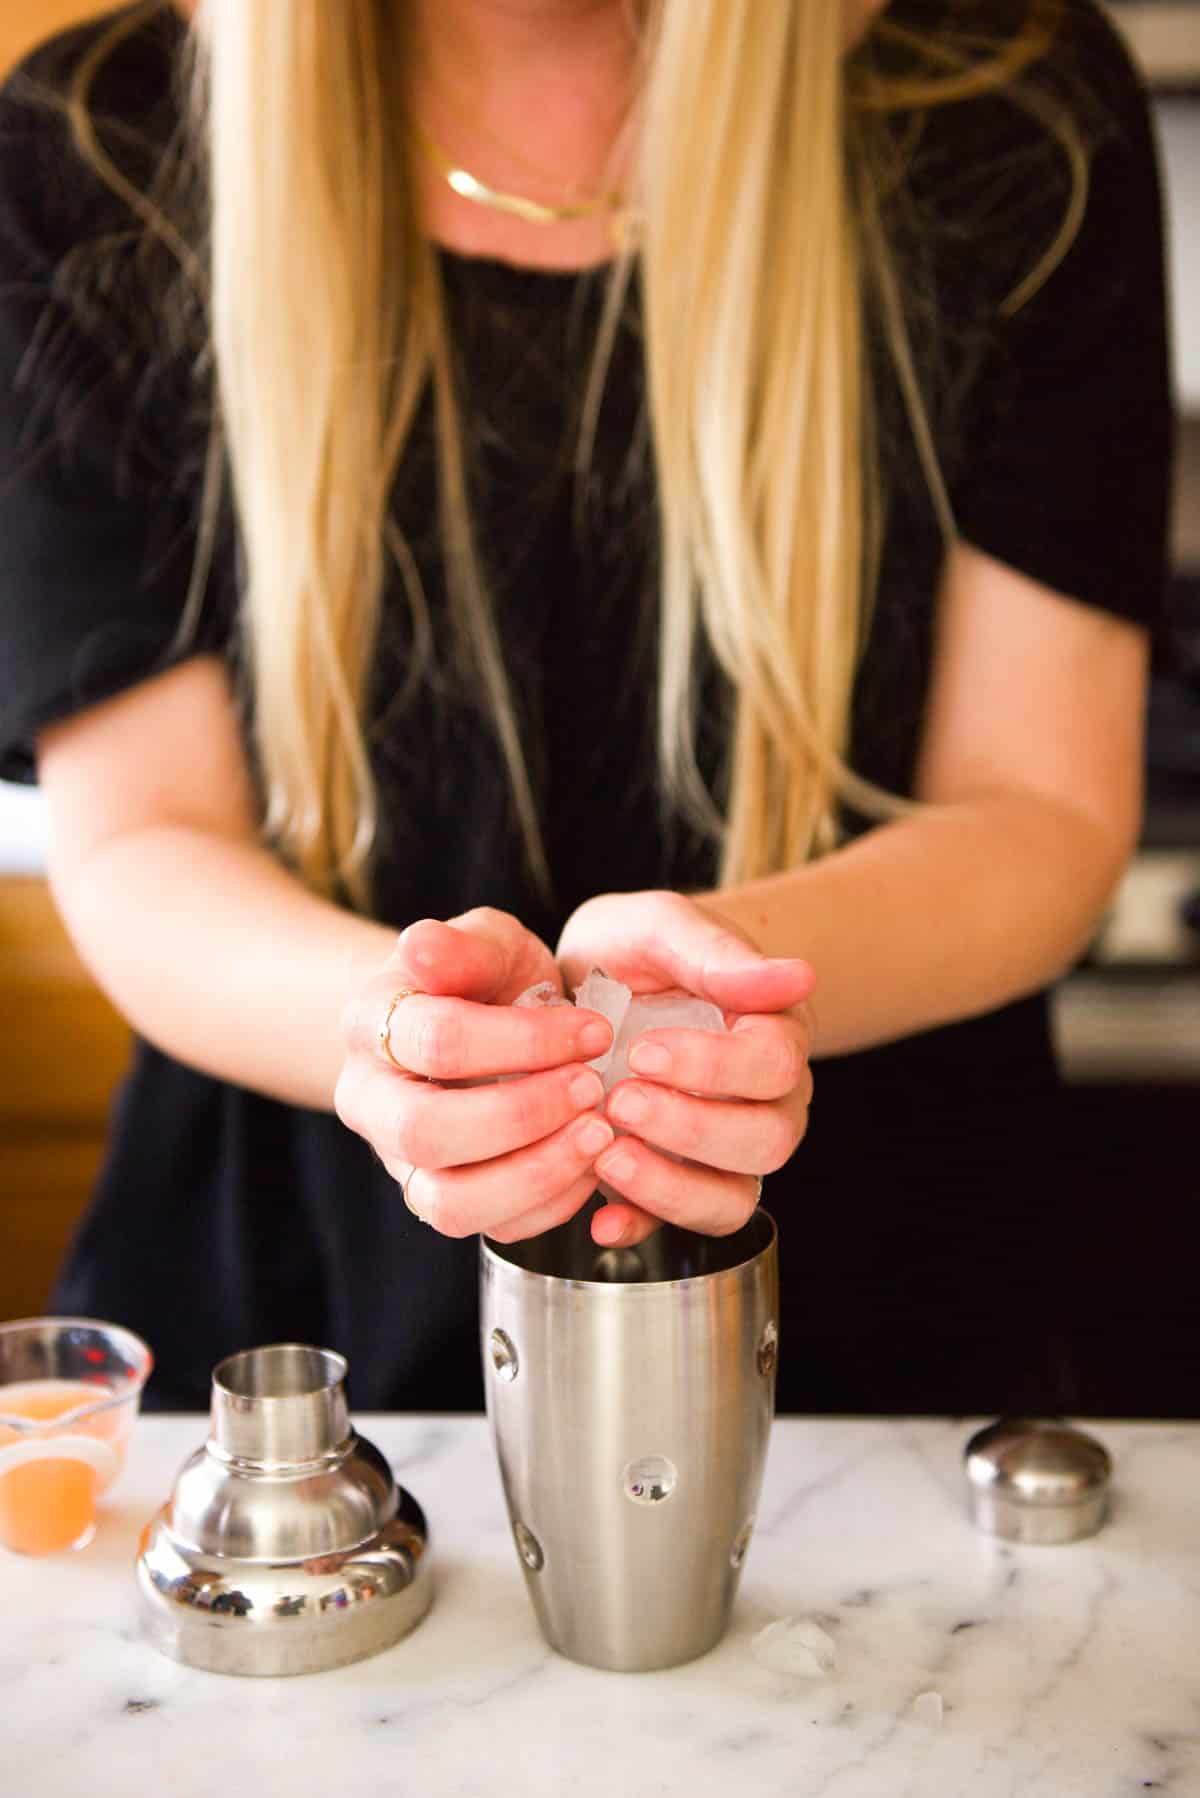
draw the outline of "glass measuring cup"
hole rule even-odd
[[[123,1327],[85,1318],[20,1319],[0,1326],[0,1546],[35,1556],[85,1546],[94,1533],[96,1501],[119,1473],[143,1388],[153,1366],[151,1351],[141,1339]]]

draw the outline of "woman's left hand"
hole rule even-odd
[[[573,989],[594,966],[640,993],[679,988],[715,1003],[725,1012],[726,1033],[663,1028],[645,1033],[629,1056],[636,1078],[620,1081],[608,1097],[608,1118],[627,1132],[599,1157],[595,1171],[623,1198],[602,1208],[593,1219],[592,1237],[607,1246],[639,1243],[664,1220],[715,1236],[734,1232],[746,1222],[758,1201],[762,1177],[785,1164],[804,1135],[812,1091],[809,1063],[811,1019],[807,1003],[816,983],[812,969],[805,961],[766,959],[741,931],[692,900],[666,890],[597,896],[581,905],[567,922],[555,952],[567,985]]]

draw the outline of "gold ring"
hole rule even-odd
[[[416,1211],[408,1196],[408,1188],[418,1169],[413,1165],[401,1183],[401,1191],[404,1204],[419,1221],[424,1221]]]
[[[761,1201],[764,1187],[764,1180],[762,1176],[756,1176],[757,1186],[754,1203],[756,1208]]]
[[[405,999],[412,996],[423,996],[418,989],[403,988],[396,991],[391,997],[378,1032],[378,1040],[382,1054],[396,1071],[403,1073],[409,1072],[397,1060],[392,1050],[390,1040],[390,1028],[393,1015],[398,1005]]]

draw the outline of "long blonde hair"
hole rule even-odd
[[[834,845],[843,801],[880,817],[899,803],[856,777],[846,763],[852,689],[875,579],[880,533],[880,482],[864,336],[868,305],[882,318],[919,455],[946,535],[954,531],[879,202],[884,181],[872,121],[1008,85],[1049,43],[1061,0],[1028,0],[1024,25],[1005,46],[920,38],[883,20],[874,31],[894,52],[886,78],[869,55],[846,58],[844,9],[830,0],[775,0],[747,15],[727,0],[650,0],[646,13],[635,198],[643,223],[636,249],[661,538],[658,735],[662,779],[669,797],[719,841],[723,884],[775,871]],[[443,546],[456,652],[475,676],[493,721],[533,875],[549,885],[537,809],[468,511],[464,440],[435,252],[418,227],[401,85],[403,8],[385,0],[208,0],[197,84],[208,150],[211,292],[207,305],[216,365],[218,443],[231,471],[248,579],[244,623],[267,834],[313,887],[367,903],[377,807],[362,718],[384,584],[395,567],[409,598],[417,647],[430,643],[428,612],[412,559],[389,516],[389,493],[423,393],[434,394]],[[696,759],[696,674],[706,644],[737,696],[723,808],[706,785]],[[1031,289],[1071,235],[1081,187],[1075,205],[1026,286]],[[86,83],[72,103],[78,131],[86,135]],[[631,276],[629,256],[614,267],[614,295]]]

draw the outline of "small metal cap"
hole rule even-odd
[[[1060,1421],[1015,1418],[1003,1419],[977,1432],[966,1445],[965,1458],[969,1514],[976,1527],[998,1537],[1030,1545],[1061,1545],[1091,1535],[1101,1527],[1106,1513],[1112,1465],[1108,1452],[1096,1439]]]

